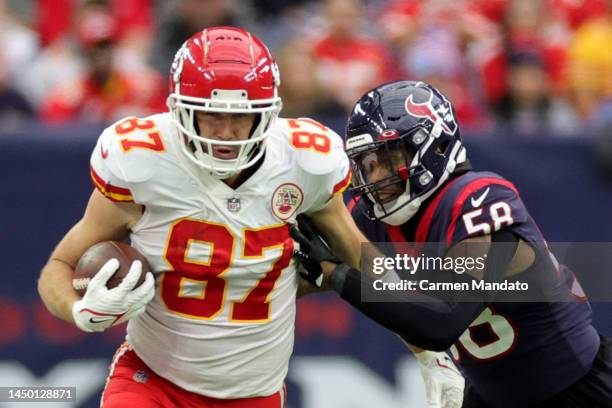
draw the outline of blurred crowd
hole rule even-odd
[[[403,78],[423,80],[441,89],[455,104],[460,125],[465,133],[533,137],[548,134],[560,137],[584,137],[595,129],[609,129],[612,121],[612,0],[322,0],[318,1],[258,0],[0,0],[0,129],[10,129],[35,120],[50,124],[74,122],[103,124],[127,115],[142,116],[165,110],[167,75],[174,54],[187,37],[209,25],[237,25],[251,30],[269,45],[280,66],[283,116],[313,116],[319,118],[345,116],[360,94],[383,82]]]

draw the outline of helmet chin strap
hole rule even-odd
[[[430,197],[437,189],[448,177],[449,173],[445,172],[444,176],[440,180],[437,186],[429,192],[411,200],[409,191],[405,192],[393,202],[384,206],[388,213],[398,207],[399,209],[384,217],[385,211],[381,211],[380,205],[374,205],[374,212],[377,217],[387,224],[394,226],[402,225],[412,218],[418,211],[423,201]],[[387,208],[388,205],[391,208]]]

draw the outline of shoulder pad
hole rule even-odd
[[[528,214],[513,184],[494,173],[486,172],[469,172],[451,181],[438,193],[428,206],[422,216],[422,221],[418,226],[416,233],[416,241],[446,242],[450,244],[477,235],[488,235],[504,227],[522,223],[528,218]]]
[[[149,179],[154,175],[156,159],[165,149],[161,132],[152,120],[146,119],[126,118],[115,123],[104,130],[99,139],[93,155],[99,154],[108,170],[116,177],[128,183],[143,182]]]
[[[337,133],[327,127],[312,119],[308,118],[286,119],[290,147],[294,152],[295,158],[298,164],[305,172],[315,175],[320,175],[327,174],[331,172],[344,164],[347,159],[344,149],[343,141]]]
[[[458,242],[469,237],[484,235],[488,235],[505,228],[512,228],[525,222],[529,216],[516,188],[512,183],[492,173],[475,173],[472,177],[468,177],[465,182],[460,182],[456,192],[444,206],[451,215],[450,221],[446,235],[447,242]]]

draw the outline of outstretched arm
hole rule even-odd
[[[382,279],[371,270],[364,270],[364,266],[372,268],[373,263],[363,263],[361,270],[346,265],[329,262],[331,255],[324,242],[311,228],[303,231],[310,231],[307,237],[294,234],[303,249],[295,255],[308,270],[315,270],[315,274],[322,271],[335,291],[360,311],[387,328],[397,333],[413,345],[431,350],[445,350],[450,347],[482,310],[484,306],[483,298],[474,298],[472,294],[459,292],[459,297],[451,301],[442,299],[415,291],[407,290],[397,291],[393,290],[379,291],[374,290],[374,282],[378,280],[388,283],[398,282],[402,279],[394,270],[390,270]],[[493,241],[511,242],[511,245],[489,246],[490,236],[478,238],[479,242],[487,244],[477,246],[488,255],[487,270],[488,280],[499,280],[509,271],[518,246],[518,239],[512,232],[505,230],[496,232],[492,237]],[[470,282],[473,278],[449,272],[454,279]],[[365,296],[371,296],[369,301],[364,301]]]
[[[333,252],[339,257],[342,262],[354,268],[359,269],[362,257],[362,248],[361,244],[368,241],[356,225],[344,203],[341,194],[335,194],[325,208],[309,215],[317,229],[325,238]]]

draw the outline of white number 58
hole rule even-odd
[[[499,230],[504,225],[510,225],[514,223],[511,211],[511,207],[505,202],[498,202],[493,204],[489,207],[489,211],[492,222],[490,223],[486,221],[481,222],[477,222],[476,218],[483,214],[483,209],[481,208],[471,211],[463,215],[463,219],[468,235],[474,235],[480,232],[485,235],[487,235]]]

